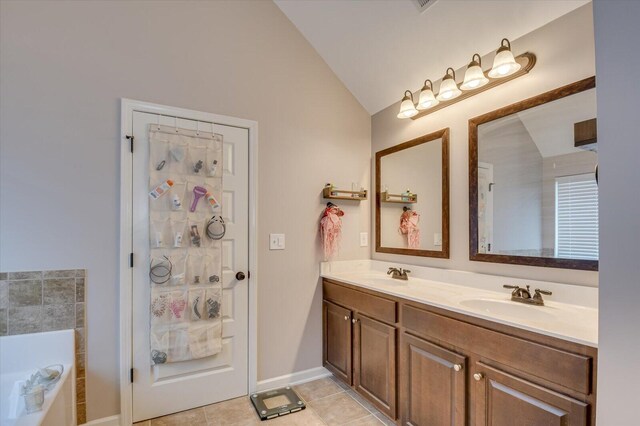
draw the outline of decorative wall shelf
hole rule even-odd
[[[489,83],[474,90],[463,91],[461,95],[453,99],[446,101],[441,101],[434,107],[424,110],[419,111],[416,115],[410,118],[414,120],[425,116],[469,98],[485,91],[493,88],[527,74],[534,66],[536,62],[536,57],[534,53],[526,52],[514,58],[522,66],[519,70],[513,74],[502,78],[492,78],[488,76],[488,71],[484,72],[485,76],[489,79]],[[456,71],[456,73],[464,74],[466,67]],[[436,86],[440,86],[441,80],[433,83]]]
[[[351,200],[356,200],[358,201],[367,200],[367,190],[359,191],[341,190],[334,187],[323,187],[323,198],[328,199]]]
[[[400,194],[391,194],[385,191],[386,192],[381,192],[381,202],[386,203],[408,204],[412,204],[417,203],[417,194],[411,194],[408,200],[404,199],[408,196]]]

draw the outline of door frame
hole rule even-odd
[[[132,174],[133,160],[129,141],[126,136],[132,134],[132,121],[134,112],[142,112],[236,127],[248,129],[249,137],[249,222],[248,227],[249,241],[248,312],[248,373],[247,394],[257,389],[257,297],[258,272],[257,251],[258,169],[258,125],[256,121],[123,98],[121,98],[121,114],[120,207],[119,292],[120,322],[119,326],[120,338],[120,421],[122,425],[131,425],[133,405],[132,394],[131,370],[133,366],[132,354],[132,296],[133,270],[129,265],[129,255],[133,250],[132,221],[133,210],[132,189]]]

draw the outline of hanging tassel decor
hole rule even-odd
[[[420,249],[420,230],[418,224],[420,217],[418,213],[410,209],[406,208],[402,214],[400,219],[400,223],[399,232],[404,235],[407,235],[407,242],[408,248],[413,249]]]
[[[341,237],[341,232],[342,224],[341,217],[345,214],[339,207],[334,204],[329,202],[322,215],[320,222],[320,235],[323,248],[324,260],[326,261],[333,257],[339,251],[339,244]]]

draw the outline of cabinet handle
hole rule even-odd
[[[347,315],[345,315],[344,320],[347,321],[349,320],[349,316]]]
[[[353,320],[352,318],[352,323],[355,324],[360,321],[359,320],[359,319],[354,318]]]
[[[457,372],[461,371],[463,368],[464,367],[460,364],[455,364],[453,367],[453,369]]]
[[[476,381],[481,381],[484,377],[485,376],[481,373],[475,373],[473,376]]]

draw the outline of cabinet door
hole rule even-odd
[[[351,385],[352,381],[352,318],[351,311],[327,301],[323,301],[323,332],[324,338],[323,359],[325,367],[348,384]]]
[[[416,426],[465,426],[466,410],[466,357],[403,332],[400,371],[402,387],[400,397],[402,403],[401,424]]]
[[[528,425],[563,426],[585,426],[589,424],[588,415],[588,404],[576,400],[493,368],[479,362],[476,366],[473,377],[476,382],[476,426],[511,426]]]
[[[396,331],[394,327],[357,313],[354,319],[355,328],[354,349],[354,383],[355,389],[372,401],[383,412],[392,418],[396,419]]]

